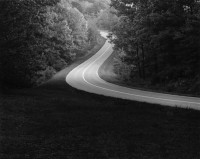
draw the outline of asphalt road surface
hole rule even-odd
[[[166,94],[139,90],[125,87],[109,83],[103,80],[99,77],[98,71],[101,66],[108,57],[112,54],[113,50],[113,44],[110,44],[108,40],[107,40],[103,47],[93,56],[89,59],[75,68],[68,74],[66,78],[66,82],[73,87],[82,90],[92,93],[100,94],[101,95],[108,96],[125,99],[150,103],[158,104],[163,105],[179,107],[190,108],[198,110],[200,110],[200,98],[194,97],[183,96]],[[102,36],[106,37],[107,33],[105,32],[101,32]]]

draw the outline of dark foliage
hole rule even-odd
[[[92,32],[88,35],[87,21],[82,13],[78,10],[72,7],[70,1],[51,0],[53,1],[45,0],[15,0],[11,1],[3,0],[0,3],[0,80],[1,86],[28,87],[40,84],[52,77],[53,74],[66,66],[78,56],[82,52],[95,45],[96,44],[87,39],[91,39],[94,40],[93,36],[96,36],[96,33]]]
[[[184,1],[166,0],[168,1],[157,0],[141,1],[133,0],[125,1],[127,0],[120,1],[116,0],[112,0],[112,6],[118,11],[117,15],[121,17],[120,22],[113,30],[113,34],[115,38],[111,38],[116,45],[116,49],[125,51],[122,62],[134,66],[130,77],[139,78],[148,81],[154,85],[165,85],[166,87],[170,87],[174,90],[179,89],[185,91],[194,92],[200,94],[199,86],[200,76],[200,5],[199,1],[194,0]]]

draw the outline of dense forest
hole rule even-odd
[[[28,87],[37,86],[51,78],[55,73],[68,65],[77,58],[87,53],[87,51],[91,49],[98,43],[100,36],[96,23],[103,13],[103,12],[109,8],[109,0],[104,0],[100,1],[96,0],[32,0],[1,0],[0,3],[0,76],[1,86]]]
[[[1,86],[27,87],[31,87],[39,85],[51,78],[54,74],[70,64],[79,57],[85,54],[99,43],[100,34],[98,30],[102,29],[111,30],[110,39],[115,45],[115,72],[124,80],[134,85],[184,93],[200,94],[200,2],[197,0],[168,0],[164,1],[160,0],[94,0],[31,0],[0,0],[0,80]]]
[[[119,23],[113,27],[110,37],[111,41],[115,44],[115,51],[116,55],[115,60],[115,72],[125,79],[133,84],[162,89],[165,91],[173,91],[183,93],[187,93],[200,94],[200,0],[111,0],[111,6],[117,10],[117,14],[120,18]]]

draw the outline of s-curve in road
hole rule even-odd
[[[109,83],[101,79],[98,74],[98,71],[101,66],[108,57],[112,54],[113,50],[113,45],[109,43],[108,39],[103,47],[93,56],[89,59],[77,67],[72,70],[67,76],[66,78],[66,82],[73,87],[82,90],[92,93],[100,94],[101,95],[108,96],[125,99],[150,103],[151,103],[170,106],[174,106],[186,108],[190,108],[200,110],[200,98],[194,97],[189,97],[183,96],[158,93],[133,89]],[[101,32],[102,36],[106,37],[106,33],[105,32]]]

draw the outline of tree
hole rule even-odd
[[[178,81],[191,81],[200,74],[199,68],[199,48],[200,36],[199,2],[194,0],[183,0],[178,1],[174,0],[168,0],[164,1],[158,0],[141,1],[135,0],[112,0],[110,5],[117,10],[117,15],[121,18],[120,23],[113,28],[111,39],[115,44],[117,50],[124,49],[126,56],[125,61],[132,65],[133,63],[136,67],[133,72],[135,78],[138,72],[140,78],[146,78],[154,83],[167,83],[172,82],[177,83]],[[116,37],[113,40],[112,37]],[[181,83],[185,82],[178,82]]]
[[[0,37],[1,55],[1,72],[2,78],[1,80],[5,83],[9,83],[15,85],[24,85],[29,86],[33,84],[33,78],[31,77],[37,76],[36,70],[42,67],[41,60],[42,41],[41,40],[43,24],[44,24],[44,18],[42,15],[45,9],[45,6],[55,5],[58,1],[54,1],[48,2],[50,1],[32,0],[24,0],[20,1],[16,0],[11,1],[1,0],[0,5],[1,10],[0,13],[1,22],[0,29],[1,29],[0,33],[1,39]]]
[[[88,28],[88,22],[86,19],[84,14],[77,9],[83,6],[80,0],[76,0],[20,0],[6,1],[8,0],[2,0],[0,3],[0,53],[0,77],[1,85],[17,86],[22,87],[31,87],[40,84],[48,79],[56,72],[60,70],[71,62],[83,52],[87,52],[89,48],[91,48],[98,43],[99,34],[97,34],[97,28],[94,27],[93,30]],[[92,5],[98,1],[92,1]]]

